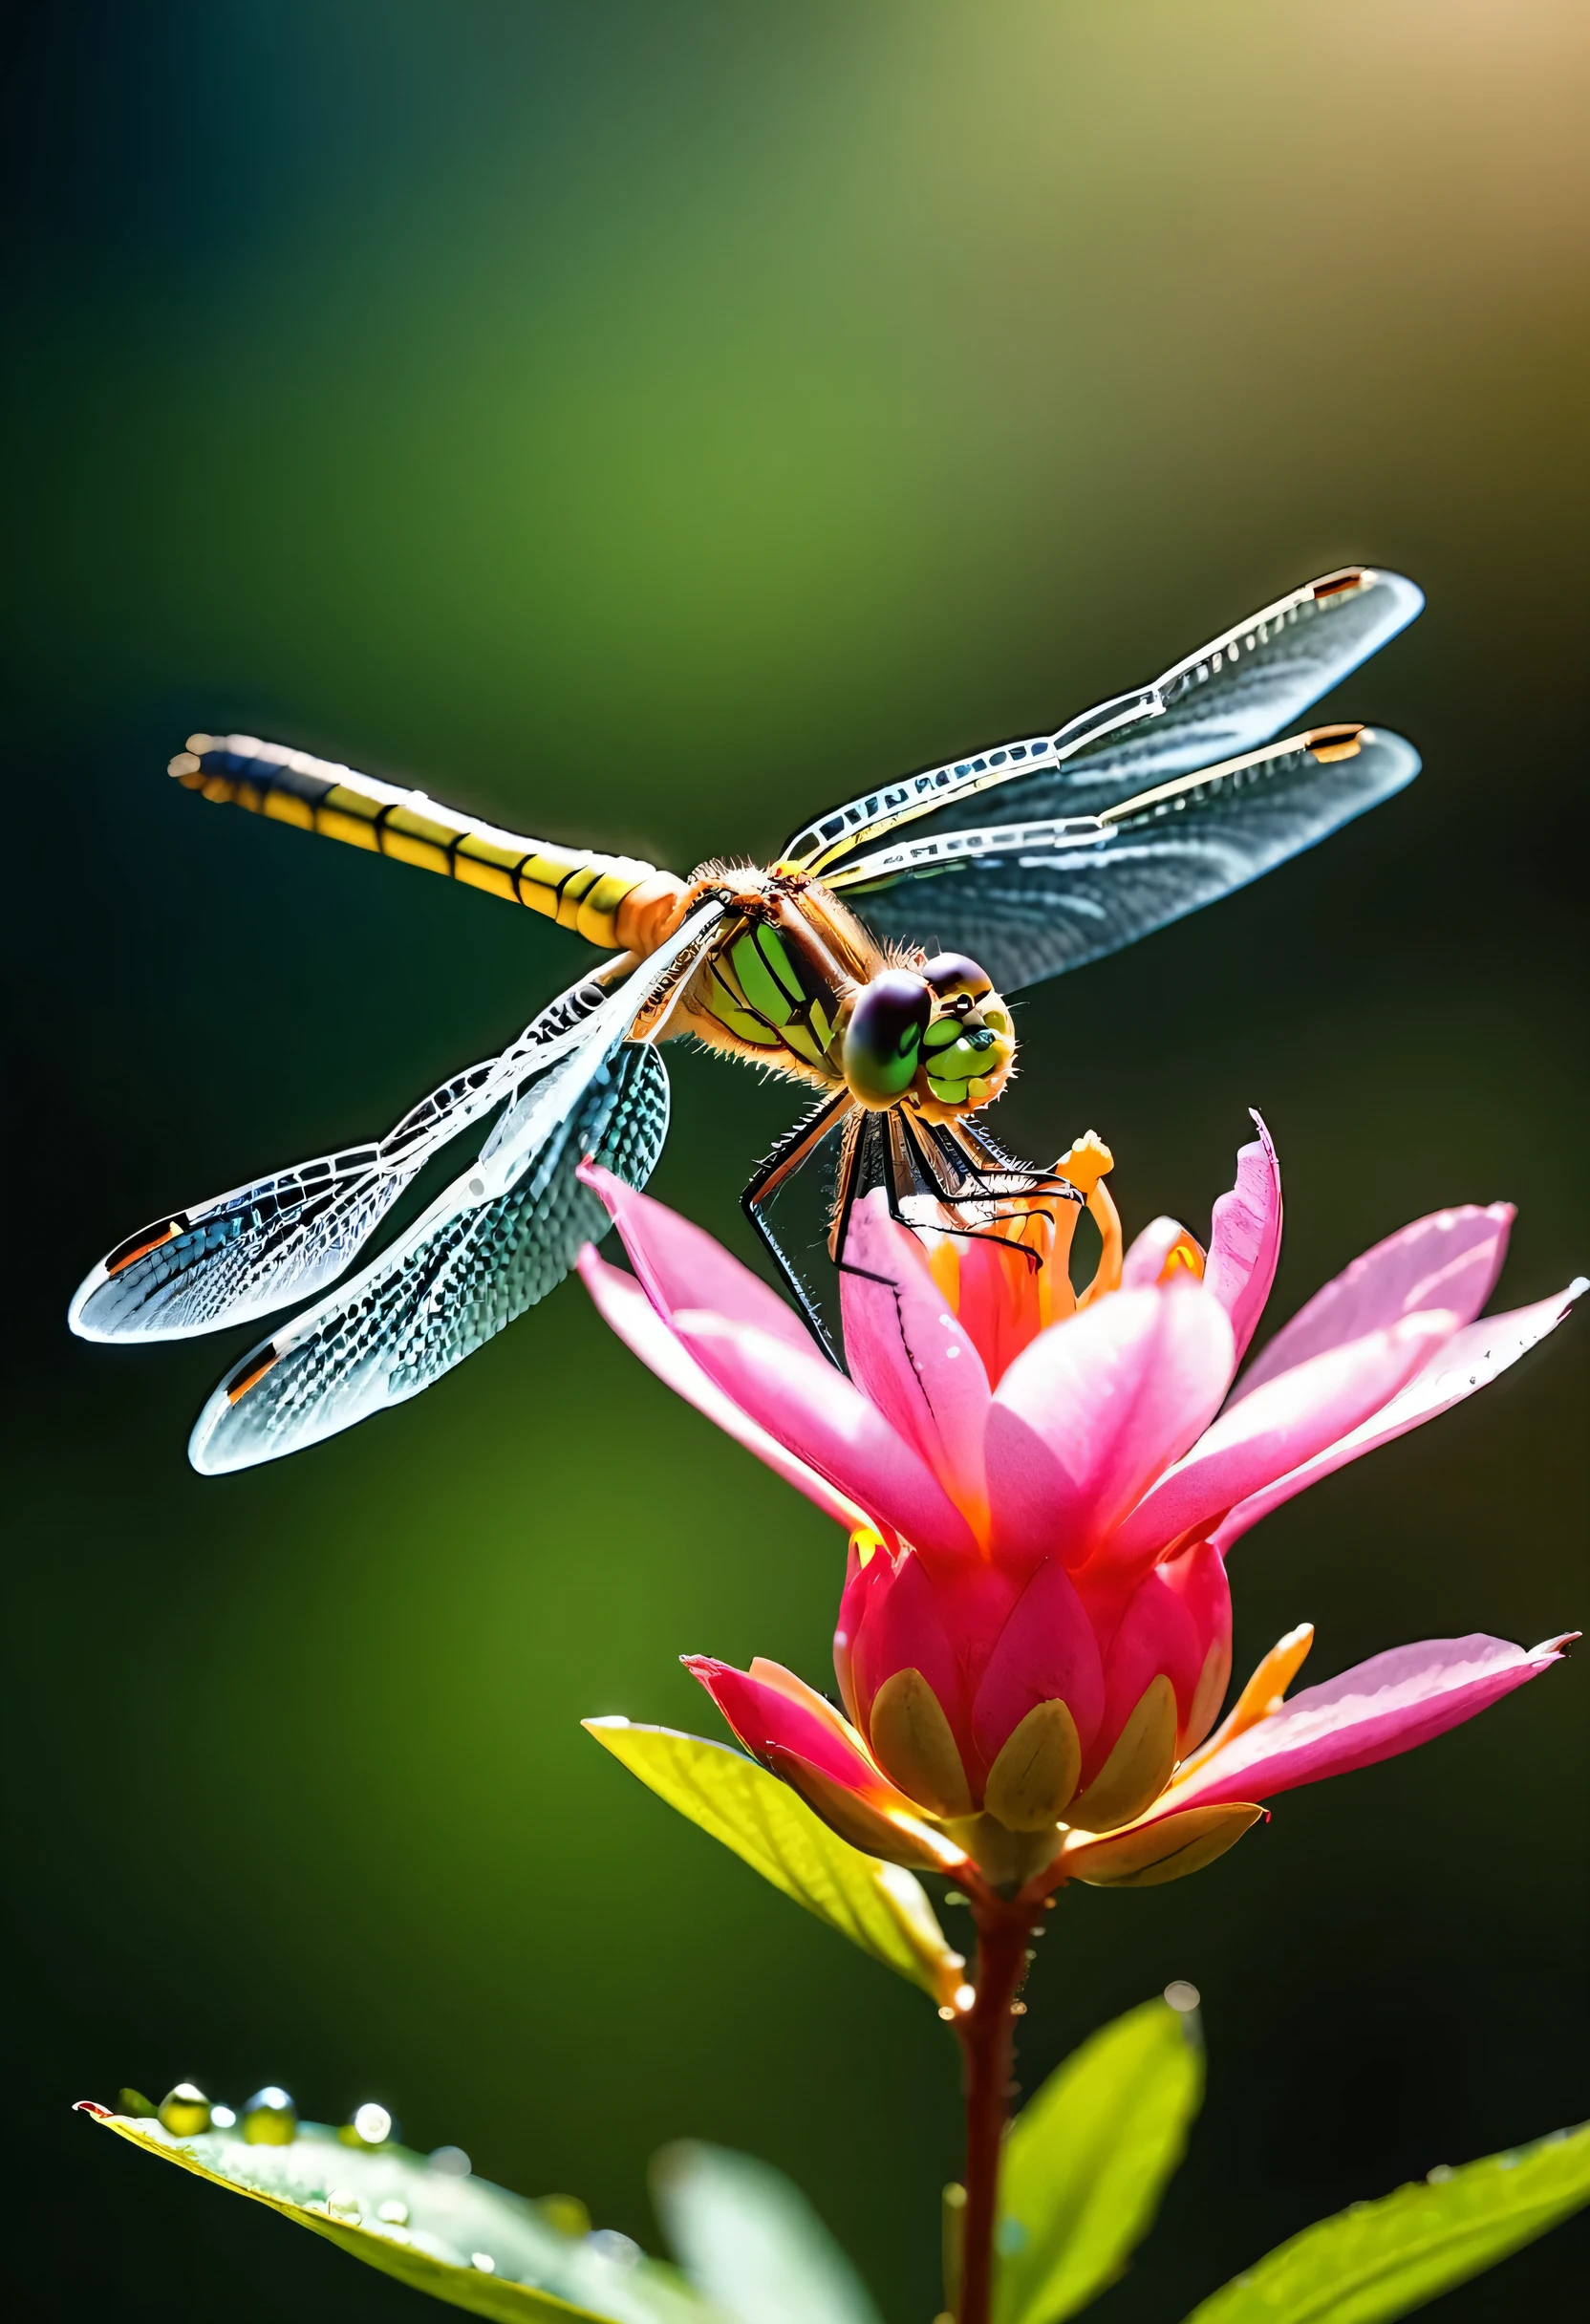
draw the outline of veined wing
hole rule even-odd
[[[1418,754],[1400,737],[1368,726],[1321,728],[1155,786],[1101,813],[1002,826],[897,843],[832,875],[832,884],[883,937],[920,941],[971,955],[1005,992],[1074,968],[1129,943],[1255,879],[1402,788],[1419,771]]]
[[[633,1185],[644,1185],[660,1152],[668,1119],[668,1082],[661,1059],[650,1043],[629,1039],[638,1020],[663,1006],[723,908],[714,902],[694,914],[681,931],[604,1000],[550,1071],[537,1074],[498,1123],[474,1167],[447,1188],[396,1244],[244,1359],[209,1399],[189,1440],[190,1460],[204,1474],[247,1468],[307,1447],[423,1389],[555,1287],[569,1271],[581,1245],[605,1234],[608,1215],[574,1175],[588,1152]]]
[[[1259,747],[1414,618],[1425,601],[1415,584],[1390,572],[1354,568],[1309,583],[1227,631],[1142,688],[1094,706],[1055,732],[1006,742],[882,787],[831,812],[789,843],[784,864],[827,878],[903,823],[922,823],[924,836],[972,827],[984,811],[980,795],[995,787],[1007,788],[1002,809],[1028,819],[1099,812],[1155,784]]]
[[[455,1076],[411,1108],[384,1138],[278,1171],[185,1211],[166,1215],[127,1238],[90,1272],[73,1298],[68,1322],[77,1335],[95,1341],[166,1340],[189,1337],[275,1309],[323,1289],[344,1272],[396,1199],[433,1153],[469,1124],[496,1107],[528,1071],[548,1069],[606,996],[600,984],[586,979],[545,1008],[507,1050]]]

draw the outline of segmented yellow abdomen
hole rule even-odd
[[[605,948],[628,948],[636,938],[622,923],[624,906],[643,885],[682,893],[683,882],[640,861],[524,837],[466,817],[429,799],[423,792],[402,789],[295,750],[250,737],[196,735],[170,764],[169,772],[191,790],[453,878],[530,908]]]

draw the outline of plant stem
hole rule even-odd
[[[987,1895],[973,1902],[978,1938],[975,2005],[956,2025],[963,2055],[967,2143],[958,2324],[990,2324],[994,2247],[1001,2140],[1008,2116],[1014,2051],[1013,2003],[1027,1970],[1027,1942],[1034,1907]]]

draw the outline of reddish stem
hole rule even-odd
[[[1013,2005],[1027,1969],[1027,1943],[1035,1910],[1031,1904],[1009,1903],[986,1892],[972,1903],[978,1937],[975,2005],[956,2026],[963,2053],[967,2140],[958,2324],[990,2324],[992,2297],[992,2276],[1001,2141],[1008,2117],[1014,2052]]]

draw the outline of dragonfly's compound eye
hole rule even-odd
[[[918,1096],[929,1115],[940,1118],[981,1107],[1000,1094],[1015,1056],[1014,1031],[1008,1010],[983,969],[964,956],[945,953],[925,963],[922,973],[935,993],[935,1013],[923,1037]]]
[[[847,1082],[857,1102],[870,1108],[884,1108],[897,1102],[909,1090],[920,1065],[922,1041],[933,1014],[934,994],[920,974],[891,968],[872,979],[857,997],[844,1035],[843,1063]]]
[[[924,962],[920,974],[940,1001],[963,997],[976,1001],[993,993],[992,979],[979,965],[965,956],[954,953],[942,953]]]

